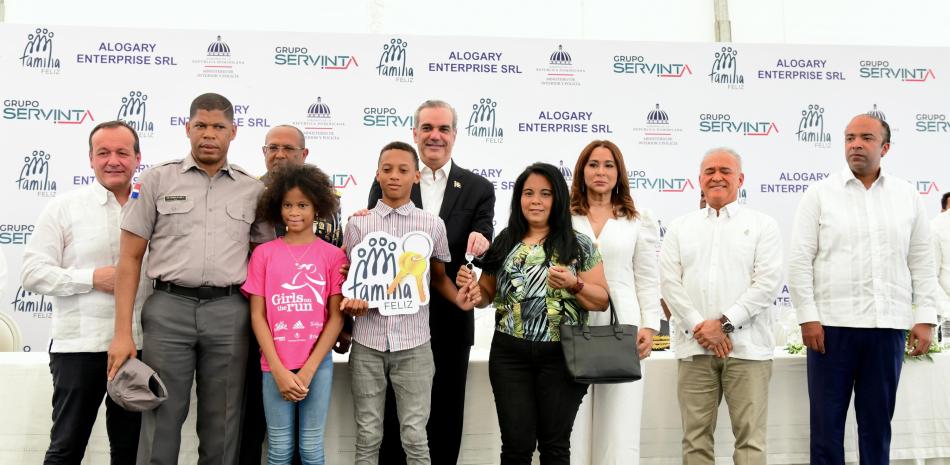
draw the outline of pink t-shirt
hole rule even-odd
[[[301,368],[309,357],[327,319],[326,304],[330,296],[340,294],[344,279],[339,270],[348,261],[343,251],[318,238],[310,244],[300,245],[290,245],[279,238],[259,246],[255,249],[249,262],[247,279],[241,289],[245,294],[263,296],[266,304],[266,316],[278,355],[285,368],[292,370]],[[261,366],[263,371],[270,372],[266,359],[261,355]]]

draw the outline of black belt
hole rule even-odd
[[[190,287],[180,286],[172,283],[159,280],[154,280],[154,289],[171,293],[177,295],[202,300],[207,300],[230,296],[231,295],[240,293],[240,285],[233,285],[225,287],[216,287],[210,286]]]

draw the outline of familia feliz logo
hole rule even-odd
[[[700,115],[699,130],[704,133],[713,133],[736,134],[747,136],[768,136],[779,132],[776,123],[771,121],[733,121],[731,114],[712,114],[706,113]]]
[[[54,56],[53,49],[53,42],[54,32],[44,28],[38,28],[28,35],[27,40],[20,58],[21,66],[29,68],[34,68],[38,69],[45,74],[58,74],[60,71],[60,60]]]
[[[123,96],[117,114],[116,119],[126,122],[130,126],[137,132],[140,137],[151,137],[154,132],[154,123],[148,119],[146,114],[148,95],[140,91],[130,91],[127,96]]]
[[[49,161],[52,155],[41,150],[34,150],[31,155],[24,157],[24,163],[16,180],[17,187],[20,191],[35,192],[37,196],[44,197],[51,197],[55,196],[57,187],[55,180],[50,179],[49,166]]]
[[[912,68],[897,66],[893,66],[886,60],[863,60],[859,62],[859,77],[867,79],[872,79],[895,80],[906,82],[920,83],[937,79],[932,68],[918,67]]]
[[[738,70],[737,58],[738,50],[728,47],[723,47],[720,51],[715,53],[709,76],[712,83],[723,84],[732,89],[742,89],[744,86],[744,76]]]
[[[202,65],[201,70],[197,76],[199,77],[222,78],[238,78],[235,67],[243,64],[245,62],[232,58],[231,48],[226,42],[222,41],[222,37],[218,35],[216,41],[212,42],[207,48],[205,57],[193,60],[193,63]]]
[[[393,77],[396,82],[412,82],[414,77],[414,71],[412,67],[407,65],[407,53],[408,43],[398,38],[392,38],[389,43],[383,45],[383,50],[380,56],[379,62],[376,68],[379,76]]]
[[[824,108],[816,104],[812,104],[807,106],[806,110],[802,110],[798,128],[796,135],[798,141],[812,143],[818,148],[831,148],[831,136],[824,126]]]
[[[574,65],[570,53],[564,50],[563,45],[558,45],[557,50],[550,54],[548,62],[545,66],[537,68],[536,71],[544,75],[544,79],[540,84],[550,86],[577,86],[581,85],[577,78],[579,74],[583,74],[585,70]]]
[[[51,108],[42,108],[38,100],[26,100],[8,99],[3,101],[3,119],[11,120],[32,121],[50,121],[54,124],[83,124],[87,119],[91,122],[95,121],[89,109]]]
[[[423,231],[412,231],[398,238],[385,232],[374,232],[367,235],[353,249],[351,253],[352,262],[342,289],[344,296],[368,301],[370,307],[377,308],[382,316],[417,313],[421,305],[429,304],[429,264],[433,249],[433,239]]]
[[[39,294],[35,294],[22,288],[22,285],[17,290],[11,303],[13,307],[13,311],[17,313],[23,313],[31,315],[32,318],[51,318],[53,310],[53,305],[52,301],[47,301],[45,295]]]
[[[483,138],[486,142],[495,143],[501,143],[503,140],[503,129],[497,124],[496,117],[496,112],[497,102],[489,98],[481,98],[478,103],[472,105],[472,111],[468,120],[468,124],[465,128],[469,136]]]

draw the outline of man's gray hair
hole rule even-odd
[[[700,169],[702,172],[702,167],[706,160],[708,158],[712,155],[718,153],[726,153],[732,156],[736,161],[738,165],[740,174],[742,171],[742,159],[740,155],[734,150],[728,147],[717,147],[709,150],[705,153],[701,161]]]
[[[457,127],[457,112],[451,105],[444,101],[440,100],[427,100],[418,107],[414,114],[414,127],[418,129],[420,124],[419,120],[421,111],[427,108],[446,108],[450,110],[452,114],[452,128],[454,131]]]

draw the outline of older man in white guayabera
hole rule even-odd
[[[724,394],[728,407],[735,439],[734,464],[766,464],[768,390],[774,350],[770,309],[779,290],[782,268],[782,247],[778,226],[773,218],[737,203],[738,193],[744,179],[740,155],[728,148],[716,148],[706,153],[701,164],[699,182],[708,206],[675,219],[669,226],[662,247],[660,262],[662,294],[674,317],[671,332],[679,333],[675,350],[678,361],[678,396],[684,431],[682,442],[683,463],[713,465],[714,461],[714,433],[718,408]]]

